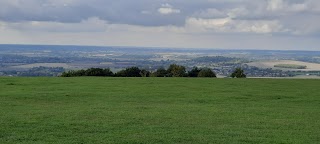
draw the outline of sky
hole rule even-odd
[[[208,48],[231,49],[259,49],[282,50],[320,50],[320,0],[0,0],[0,44],[31,44],[76,45],[115,46],[166,47],[185,48]]]

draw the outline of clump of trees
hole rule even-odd
[[[129,67],[131,68],[127,68],[118,72],[113,75],[116,77],[142,77],[142,75],[140,74],[142,70],[141,70],[137,67]]]
[[[245,74],[243,69],[239,68],[236,68],[231,75],[232,78],[246,78],[246,74]]]
[[[216,75],[212,70],[208,68],[204,68],[203,70],[202,68],[198,74],[198,77],[216,77]]]
[[[83,70],[72,70],[67,72],[63,72],[61,76],[62,77],[72,77],[89,76],[103,76],[107,77],[110,76],[114,76],[114,74],[109,68],[105,69],[97,68],[89,68],[91,69]]]
[[[191,77],[198,77],[199,73],[201,70],[201,69],[197,67],[193,67],[193,69],[192,70],[188,72],[188,76]]]
[[[172,66],[171,64],[167,70],[167,76],[170,77],[185,77],[186,75],[186,68],[183,66],[178,65],[174,64],[172,64]]]
[[[166,69],[162,67],[153,72],[144,69],[140,69],[137,67],[132,67],[121,70],[115,73],[112,72],[109,68],[105,69],[97,68],[92,68],[85,70],[72,70],[67,72],[63,72],[61,76],[62,77],[72,77],[89,76],[93,76],[114,77],[216,77],[216,75],[214,71],[213,71],[209,68],[201,68],[195,67],[191,70],[187,72],[186,68],[185,67],[180,65],[172,64]]]

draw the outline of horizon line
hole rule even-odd
[[[120,48],[128,48],[139,49],[137,48],[146,49],[166,49],[185,50],[198,50],[196,49],[203,50],[216,50],[235,51],[289,51],[312,52],[320,52],[320,50],[307,50],[289,49],[277,49],[279,50],[273,49],[260,49],[242,48],[237,48],[239,49],[233,48],[213,48],[215,47],[209,48],[203,48],[197,47],[199,48],[193,47],[166,47],[148,46],[132,46],[106,45],[85,45],[67,44],[14,44],[6,43],[8,44],[2,43],[0,43],[0,45],[11,45],[30,46],[67,46],[84,47],[88,47],[105,48],[109,47]]]

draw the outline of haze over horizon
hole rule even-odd
[[[81,0],[3,0],[0,3],[0,44],[34,44],[57,45],[85,45],[108,46],[132,46],[155,47],[209,48],[232,49],[258,49],[281,50],[320,50],[320,0],[220,0],[192,0],[188,1],[180,0],[138,0],[134,1],[126,0],[93,0],[91,1]]]

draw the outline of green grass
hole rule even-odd
[[[0,78],[0,144],[24,143],[34,144],[53,143],[180,143],[228,143],[302,143],[320,143],[320,103],[319,80],[267,79],[219,79],[165,78],[90,78]]]

